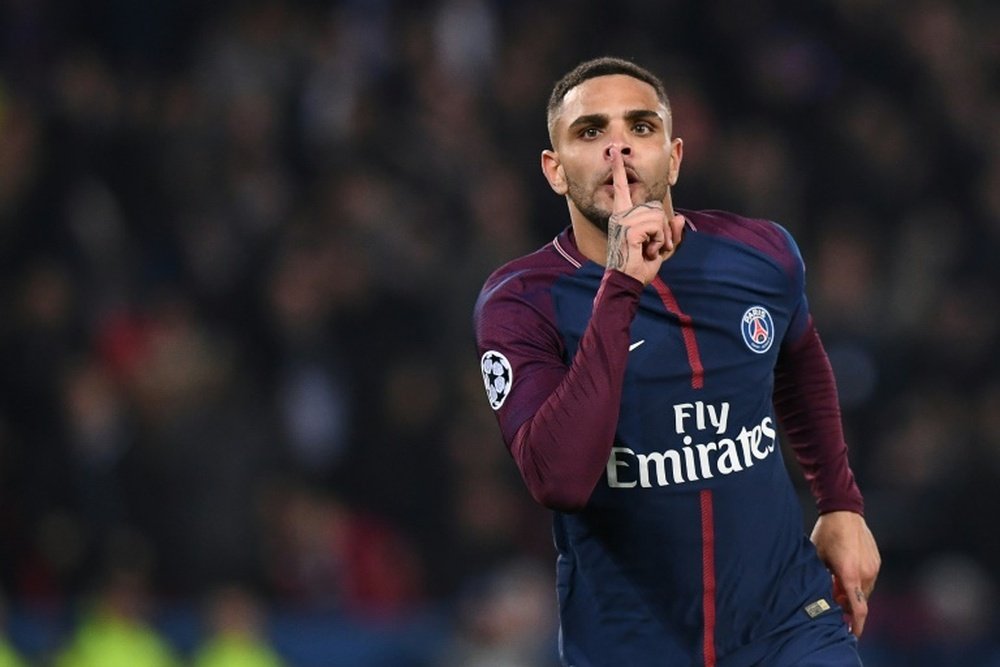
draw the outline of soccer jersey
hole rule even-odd
[[[565,665],[749,665],[762,660],[801,628],[820,637],[845,632],[840,611],[831,598],[831,579],[803,531],[801,509],[784,464],[778,439],[779,419],[822,511],[863,509],[861,497],[848,465],[832,373],[807,308],[802,260],[791,236],[777,224],[718,211],[680,211],[687,221],[683,241],[649,286],[583,258],[569,229],[535,253],[506,264],[488,278],[475,308],[475,326],[486,390],[504,438],[533,498],[554,510],[562,658]]]

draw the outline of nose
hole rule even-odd
[[[613,141],[605,148],[604,153],[605,158],[610,161],[612,158],[612,149],[616,149],[621,153],[623,157],[631,156],[632,150],[630,146],[619,141]]]

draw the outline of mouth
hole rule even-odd
[[[631,185],[639,182],[639,179],[635,173],[635,172],[628,168],[626,168],[627,183]],[[603,185],[608,186],[613,186],[613,174],[609,173],[608,177],[603,181]]]

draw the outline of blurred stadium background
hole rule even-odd
[[[524,492],[484,398],[471,332],[471,305],[485,276],[497,265],[550,239],[566,222],[565,208],[537,172],[538,152],[546,146],[544,104],[553,80],[581,59],[606,53],[634,58],[664,75],[686,151],[676,202],[687,208],[725,208],[777,220],[797,234],[807,262],[810,300],[838,375],[851,453],[885,562],[861,651],[868,665],[1000,665],[1000,581],[1000,4],[983,0],[763,2],[450,0],[392,1],[5,0],[0,6],[0,580],[3,614],[0,662],[64,667],[198,665],[550,667],[555,654],[550,519]]]

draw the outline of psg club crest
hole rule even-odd
[[[481,369],[489,402],[493,410],[497,410],[501,407],[509,393],[512,382],[512,368],[507,358],[499,352],[491,350],[485,353],[481,359]]]
[[[743,338],[747,346],[755,353],[762,354],[769,350],[774,340],[774,326],[772,318],[768,310],[762,306],[751,306],[744,314],[741,321],[741,329]]]

